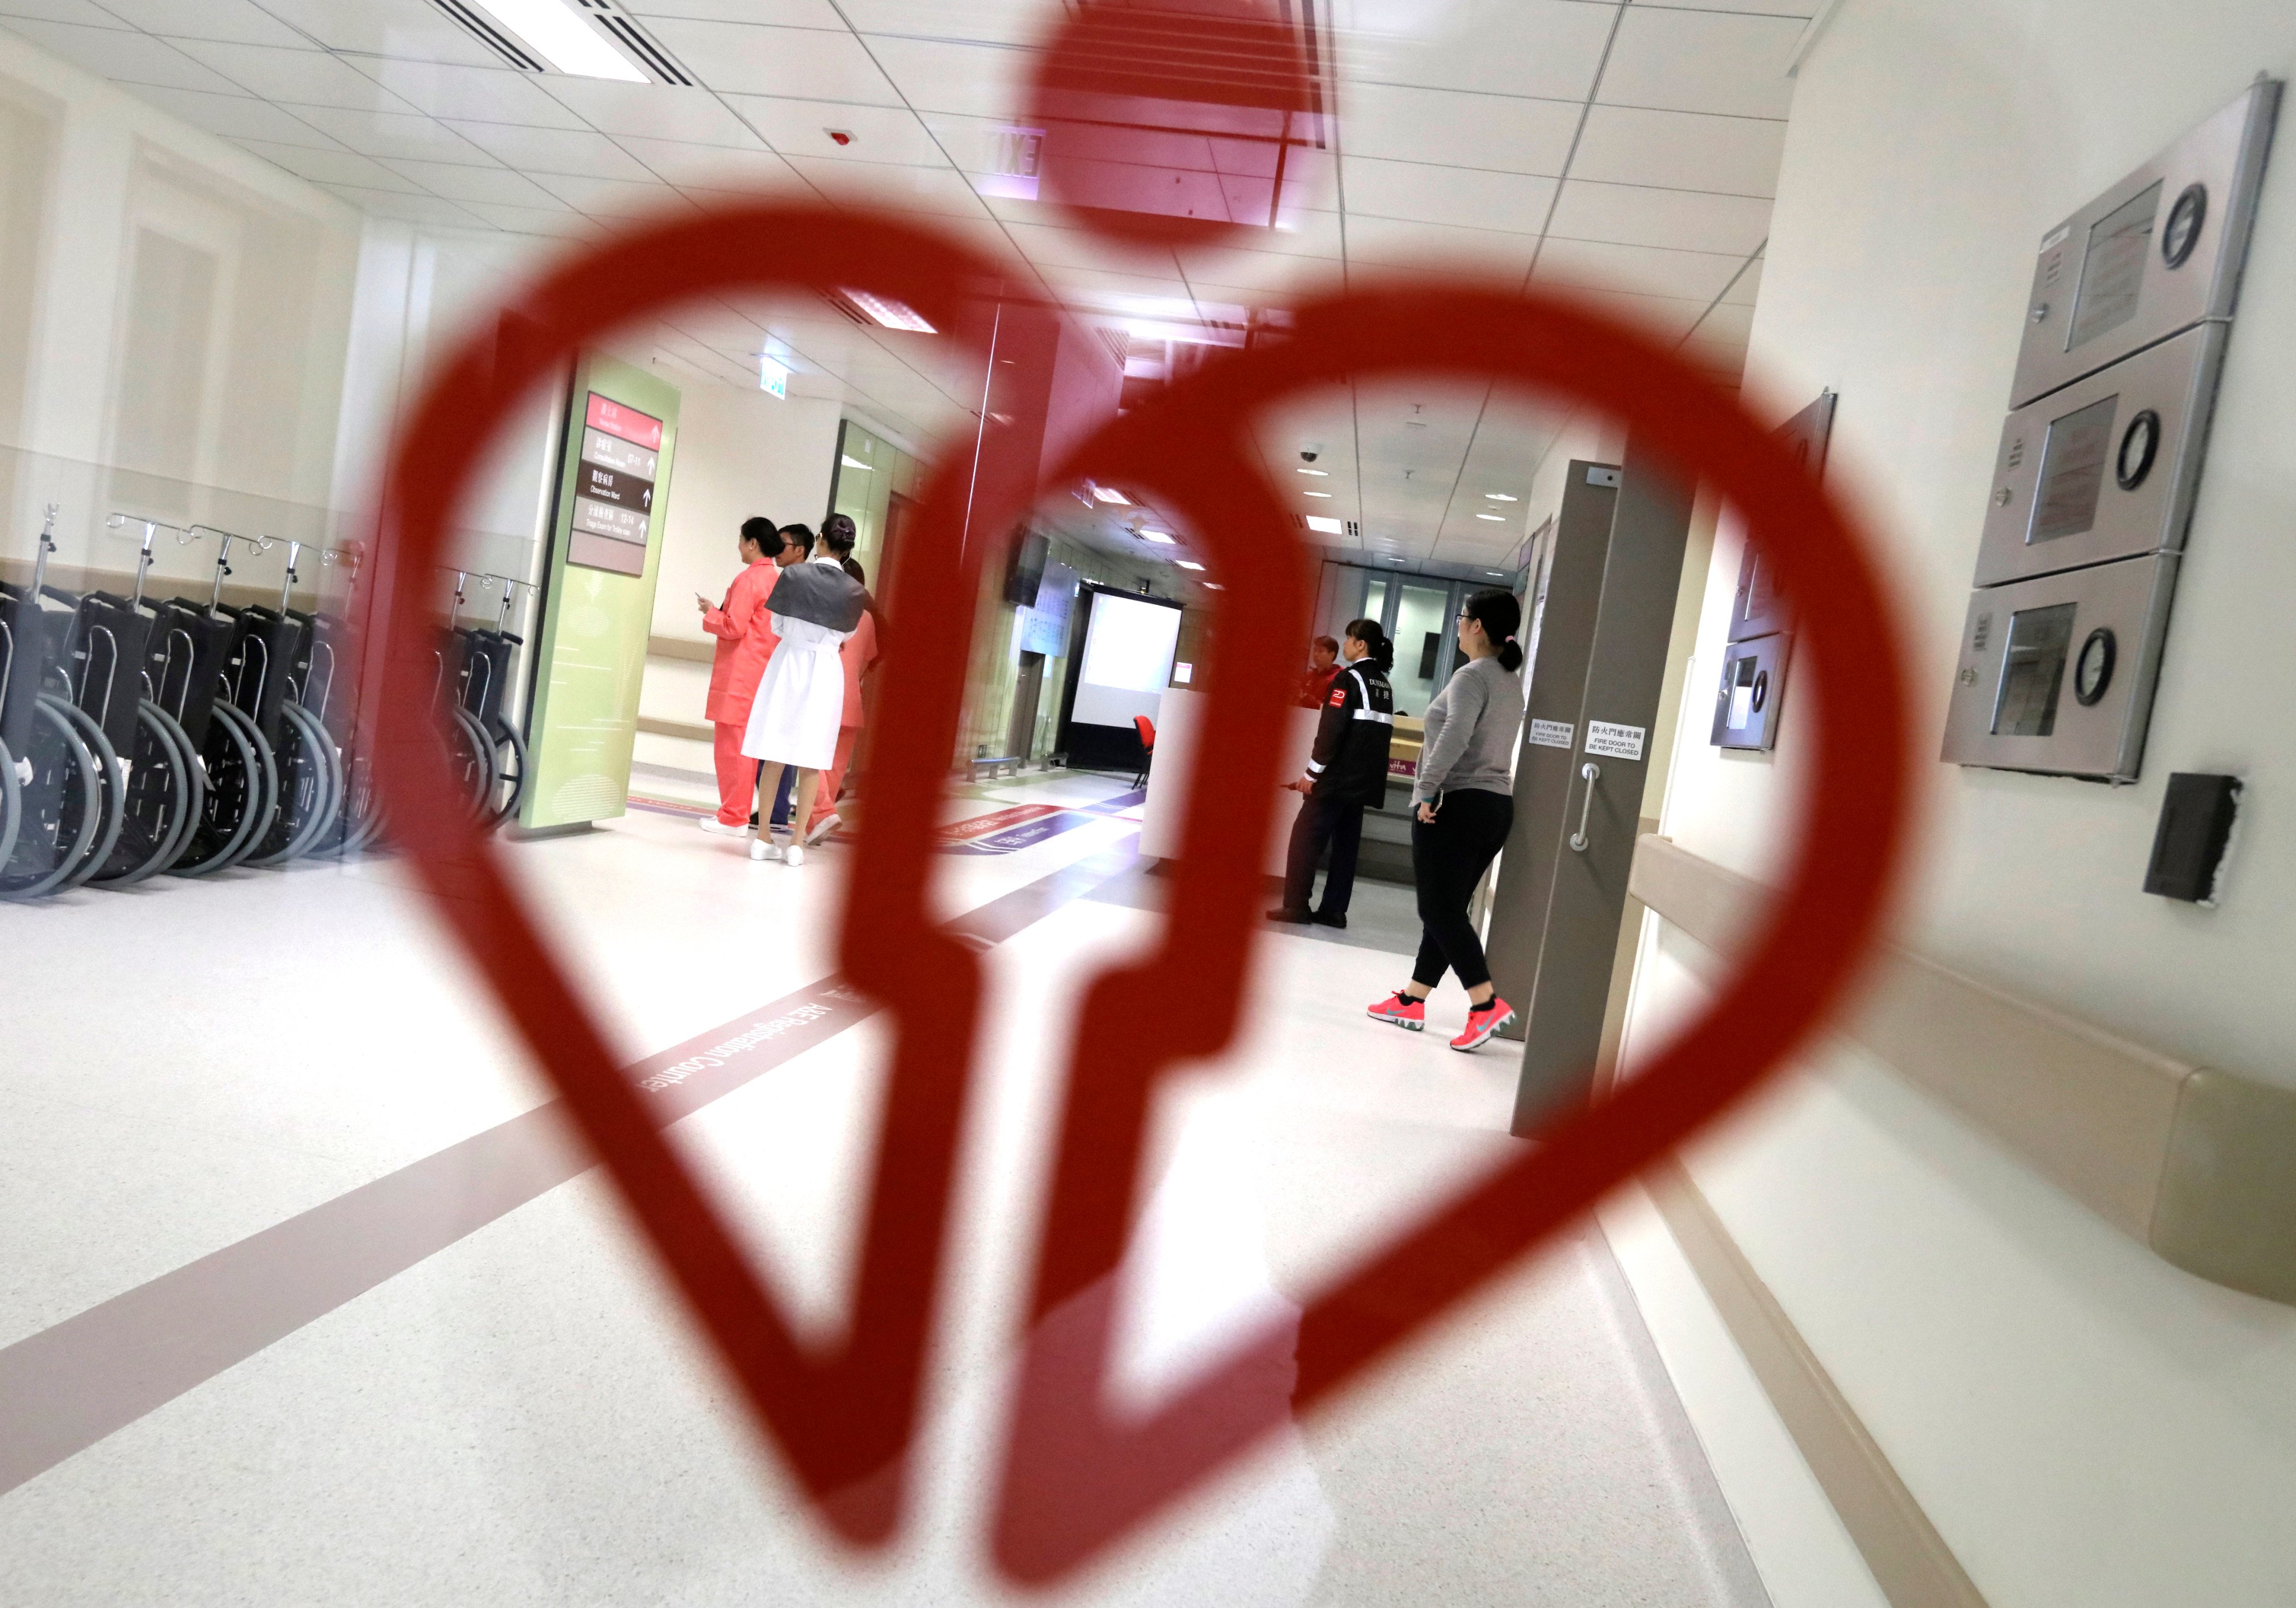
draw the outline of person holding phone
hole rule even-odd
[[[705,833],[739,838],[749,834],[757,762],[741,751],[759,680],[778,641],[767,604],[779,574],[784,545],[773,521],[755,516],[742,524],[736,548],[743,565],[720,604],[713,605],[705,595],[695,593],[704,630],[717,639],[705,712],[713,727],[715,772],[720,791],[720,806],[714,817],[705,816],[699,825]]]

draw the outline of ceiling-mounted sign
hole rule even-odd
[[[591,391],[586,398],[581,459],[577,468],[568,562],[636,577],[644,573],[663,421]]]

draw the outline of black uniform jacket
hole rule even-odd
[[[1342,666],[1324,701],[1308,768],[1314,798],[1376,806],[1384,800],[1393,716],[1392,691],[1384,673],[1368,657]]]

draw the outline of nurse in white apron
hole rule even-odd
[[[769,604],[779,641],[758,684],[741,751],[759,761],[760,822],[767,821],[786,766],[799,772],[790,820],[799,823],[809,820],[821,773],[833,763],[841,723],[846,682],[839,648],[857,626],[865,595],[833,557],[824,556],[788,568],[777,583]],[[749,849],[752,859],[802,865],[805,847],[795,836],[785,845],[772,841],[763,827]]]

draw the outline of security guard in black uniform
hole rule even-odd
[[[1357,860],[1364,810],[1385,797],[1394,701],[1387,676],[1394,652],[1379,622],[1363,618],[1347,625],[1341,669],[1324,704],[1306,777],[1287,785],[1305,795],[1291,835],[1283,905],[1267,915],[1272,922],[1345,927]],[[1315,871],[1328,844],[1331,859],[1319,908],[1309,909]]]

